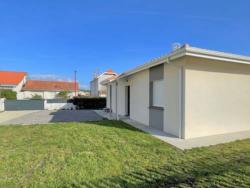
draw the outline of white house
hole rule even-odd
[[[162,130],[167,133],[183,139],[250,130],[250,57],[197,48],[186,45],[176,50],[165,56],[153,60],[132,70],[123,73],[118,78],[104,81],[102,83],[107,86],[107,105],[118,118],[126,116],[133,120],[144,124],[154,129]]]
[[[34,95],[38,95],[42,97],[44,99],[53,99],[57,98],[58,93],[62,91],[64,91],[68,92],[68,96],[70,97],[77,96],[78,94],[79,88],[79,84],[77,83],[72,82],[56,81],[50,81],[32,80],[28,80],[25,84],[18,96],[19,99],[29,99],[33,97]]]
[[[113,70],[111,69],[108,70],[99,75],[95,77],[94,78],[90,83],[90,95],[94,97],[106,97],[106,87],[101,84],[101,82],[107,79],[112,77],[117,76],[117,73],[113,72]]]
[[[6,71],[5,71],[0,71],[0,89],[9,89],[18,93],[19,92],[20,92],[23,86],[26,82],[27,73],[25,72]]]

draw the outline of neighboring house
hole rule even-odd
[[[9,89],[18,93],[19,92],[20,92],[22,88],[26,81],[26,79],[27,73],[23,72],[5,71],[0,71],[0,89]]]
[[[68,96],[71,97],[75,96],[75,89],[77,90],[76,95],[78,95],[79,86],[78,83],[71,82],[53,81],[48,81],[32,80],[28,80],[22,89],[22,90],[21,94],[20,92],[18,98],[21,99],[29,99],[33,97],[34,95],[38,95],[42,97],[44,99],[52,99],[57,98],[58,93],[62,91],[67,91],[68,93],[69,91]]]
[[[126,116],[131,119],[146,125],[154,129],[161,130],[169,134],[183,139],[235,132],[250,130],[250,57],[197,48],[186,45],[174,51],[167,55],[154,60],[122,74],[118,78],[111,80],[107,80],[102,83],[108,87],[107,98],[107,107],[111,109],[113,113],[120,117]]]
[[[94,97],[106,97],[106,92],[107,94],[106,87],[102,85],[101,86],[101,82],[107,79],[108,78],[115,76],[117,76],[117,73],[116,73],[112,71],[114,70],[110,69],[101,74],[95,77],[90,83],[90,95]]]

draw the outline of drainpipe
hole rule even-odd
[[[116,106],[115,104],[116,110],[116,120],[119,120],[118,111],[118,81],[116,81],[116,88],[115,86],[116,90]]]

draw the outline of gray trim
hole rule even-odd
[[[149,75],[150,78],[148,79],[151,81],[158,80],[162,80],[164,77],[164,64],[159,64],[161,65],[158,65],[149,69],[150,74]]]
[[[153,109],[162,110],[163,112],[164,108],[164,107],[153,106],[149,106],[149,109]]]
[[[164,122],[164,108],[162,107],[153,106],[153,94],[154,96],[153,89],[153,82],[157,80],[163,80],[164,78],[164,64],[160,64],[149,69],[149,126],[153,128],[153,129],[162,130],[163,132]]]
[[[150,108],[149,111],[149,127],[153,128],[154,129],[163,131],[164,124],[163,119],[164,121],[164,111],[162,109]]]

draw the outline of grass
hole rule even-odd
[[[0,187],[250,187],[250,140],[237,141],[232,143],[184,151],[179,150],[145,133],[133,128],[122,122],[110,121],[100,121],[102,122],[74,123],[62,123],[45,125],[23,126],[4,126],[0,127]]]

